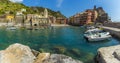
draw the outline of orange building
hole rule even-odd
[[[67,19],[65,18],[60,18],[60,17],[56,19],[56,24],[67,24]]]
[[[82,25],[89,24],[93,22],[95,22],[97,17],[96,18],[97,13],[93,10],[89,9],[84,12],[80,13],[79,13],[75,15],[70,18],[70,22],[74,25]]]
[[[69,24],[74,25],[82,25],[80,26],[88,24],[95,23],[98,16],[98,14],[96,10],[96,6],[94,6],[94,9],[88,9],[85,11],[81,13],[77,13],[77,14],[69,18]]]

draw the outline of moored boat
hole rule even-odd
[[[85,37],[85,39],[86,37],[88,41],[100,41],[108,39],[112,37],[109,32],[105,32],[102,30],[96,28],[96,29],[87,30],[84,35]]]

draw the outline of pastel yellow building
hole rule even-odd
[[[6,20],[11,21],[15,18],[14,17],[13,15],[7,15],[6,18]]]

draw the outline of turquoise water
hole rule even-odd
[[[10,30],[6,30],[2,28],[0,28],[0,50],[2,50],[9,46],[11,44],[15,43],[19,43],[30,46],[32,49],[39,50],[41,52],[48,52],[53,53],[64,54],[72,57],[76,59],[84,61],[84,63],[94,63],[93,59],[96,54],[98,48],[107,46],[116,45],[120,43],[120,41],[116,40],[115,38],[111,38],[111,40],[104,41],[93,43],[88,42],[84,39],[83,34],[85,30],[84,28],[76,27],[68,26],[70,27],[53,27],[37,30],[13,30],[15,31]]]

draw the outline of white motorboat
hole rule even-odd
[[[99,41],[108,39],[112,37],[109,32],[103,32],[102,30],[98,29],[94,29],[86,31],[84,35],[85,37],[85,39],[86,37],[88,41]]]
[[[95,34],[97,32],[101,32],[103,31],[98,28],[94,28],[96,29],[91,29],[87,30],[84,34],[85,37],[92,35],[93,35],[93,32]]]

